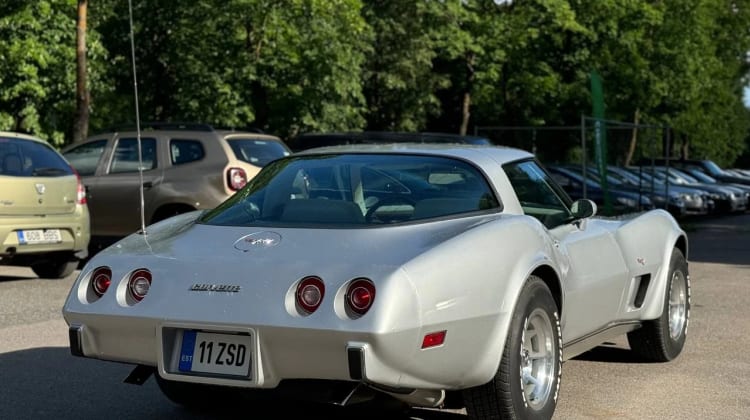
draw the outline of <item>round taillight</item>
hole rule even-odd
[[[324,284],[320,278],[312,276],[303,279],[298,285],[296,291],[296,301],[301,310],[308,314],[313,313],[321,304],[324,296],[325,290]]]
[[[347,290],[346,299],[347,304],[350,310],[359,315],[363,315],[369,310],[373,303],[375,298],[375,286],[369,279],[360,278],[352,281]]]
[[[152,279],[150,271],[143,269],[138,269],[131,274],[128,284],[131,296],[137,301],[141,301],[149,291]]]
[[[247,175],[244,169],[240,168],[230,168],[227,173],[228,181],[228,185],[230,189],[236,191],[242,189],[246,185],[247,181]]]
[[[103,295],[108,289],[111,283],[111,278],[112,274],[111,270],[107,267],[100,267],[95,269],[92,275],[92,279],[91,283],[94,293],[99,297],[103,296]]]

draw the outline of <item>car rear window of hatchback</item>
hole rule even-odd
[[[15,138],[0,138],[0,175],[20,177],[52,177],[74,175],[73,170],[65,159],[52,149],[52,147],[39,142]]]
[[[272,161],[290,154],[289,150],[282,144],[276,141],[250,138],[231,138],[227,140],[234,153],[236,158],[243,161],[259,167],[263,167]]]

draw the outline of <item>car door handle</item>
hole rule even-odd
[[[145,189],[149,189],[153,187],[153,182],[149,181],[143,183],[143,188]]]

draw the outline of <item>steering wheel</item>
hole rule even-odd
[[[365,219],[368,223],[374,220],[374,219],[378,219],[382,221],[386,221],[379,218],[376,214],[378,209],[385,206],[400,205],[408,205],[413,207],[417,204],[413,199],[400,195],[394,195],[383,198],[378,201],[370,207],[368,209],[365,215]]]

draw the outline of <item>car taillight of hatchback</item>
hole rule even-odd
[[[245,186],[247,182],[247,175],[244,169],[240,168],[233,167],[228,170],[227,175],[227,180],[228,186],[231,190],[235,191],[239,190]]]

